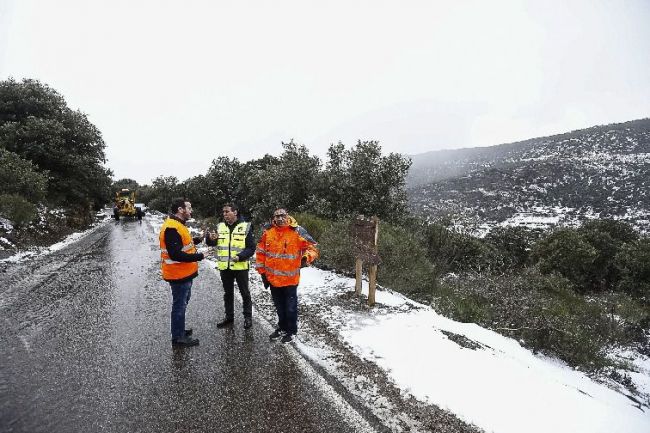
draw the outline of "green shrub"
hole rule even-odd
[[[586,302],[584,298],[572,292],[570,284],[552,287],[556,291],[546,291],[547,296],[542,297],[537,304],[530,307],[531,322],[535,322],[535,326],[522,328],[521,338],[534,349],[552,356],[557,356],[570,364],[591,371],[599,370],[609,363],[604,355],[610,339],[609,321],[604,314],[604,310],[599,304]],[[549,284],[541,278],[539,282],[543,285]]]
[[[650,339],[647,338],[650,331],[650,310],[644,300],[626,293],[614,292],[608,292],[599,296],[597,299],[600,304],[604,306],[612,327],[610,332],[613,345],[628,347],[634,347],[640,352],[650,357]]]
[[[295,213],[291,215],[297,220],[298,224],[307,230],[314,239],[318,242],[321,238],[323,234],[328,230],[331,225],[331,222],[323,218],[314,215],[309,213]]]
[[[531,257],[543,273],[557,272],[571,280],[581,292],[602,292],[616,288],[621,278],[621,272],[614,259],[623,246],[636,240],[639,236],[628,223],[611,220],[594,220],[586,223],[578,229],[570,229],[566,228],[554,231],[539,241],[534,245]]]
[[[493,312],[489,304],[489,300],[477,293],[467,293],[462,295],[448,290],[446,294],[442,296],[440,288],[434,291],[434,306],[442,313],[449,316],[458,321],[465,323],[476,323],[481,324],[488,323],[492,323],[491,315]]]
[[[644,238],[635,242],[623,245],[614,260],[618,270],[621,274],[621,279],[617,287],[618,290],[633,295],[638,298],[642,299],[645,303],[650,305],[650,238]]]
[[[575,229],[561,229],[553,232],[543,238],[534,245],[531,255],[533,262],[537,264],[542,274],[548,274],[556,272],[573,282],[578,290],[587,291],[591,286],[593,267],[599,252],[588,242],[582,238]]]
[[[495,258],[494,269],[503,273],[516,269],[521,269],[526,265],[529,259],[530,249],[534,243],[539,238],[541,231],[524,227],[496,227],[489,232],[483,240],[493,247],[496,253]]]
[[[626,222],[609,219],[597,219],[588,221],[578,229],[579,232],[587,236],[591,233],[607,233],[612,240],[617,244],[620,245],[624,243],[633,242],[639,238],[638,234],[630,224]]]
[[[620,279],[620,272],[614,262],[615,257],[622,246],[629,242],[633,242],[638,239],[638,235],[629,223],[607,219],[600,219],[587,222],[577,230],[578,234],[591,245],[595,248],[597,254],[590,269],[588,279],[589,288],[594,291],[600,291],[609,290],[616,287]]]
[[[541,274],[533,267],[516,274],[493,276],[467,274],[460,277],[443,279],[436,291],[433,305],[442,313],[460,321],[471,321],[517,339],[525,346],[535,351],[562,359],[571,365],[590,371],[600,370],[611,362],[604,356],[609,345],[627,345],[631,340],[625,336],[627,319],[612,318],[603,302],[589,301],[583,296],[575,292],[573,284],[567,279],[557,274]]]
[[[426,241],[426,249],[429,260],[434,264],[441,275],[452,272],[480,272],[493,270],[496,263],[496,251],[491,245],[476,237],[466,234],[457,232],[442,224],[436,223],[430,225],[423,230]]]
[[[426,247],[419,238],[418,234],[404,227],[380,222],[378,251],[382,261],[379,267],[378,282],[390,288],[410,295],[422,300],[430,300],[436,283],[436,273],[434,265],[427,259]]]
[[[338,221],[331,223],[325,231],[321,233],[317,240],[319,244],[320,256],[316,263],[318,267],[326,269],[334,269],[345,274],[351,275],[354,274],[355,264],[355,258],[351,249],[352,241],[349,232],[349,221]]]
[[[2,194],[0,197],[0,215],[12,221],[17,228],[25,225],[34,220],[38,215],[36,206],[21,196],[13,194]]]

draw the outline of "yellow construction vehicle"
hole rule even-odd
[[[135,192],[125,188],[117,192],[116,193],[114,201],[113,214],[115,220],[119,220],[121,216],[137,217],[141,221],[144,213],[141,207],[136,206],[135,197]]]

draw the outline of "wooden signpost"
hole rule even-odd
[[[352,220],[350,231],[353,243],[352,247],[354,255],[356,259],[355,265],[356,277],[355,292],[357,296],[361,296],[362,280],[362,273],[363,261],[370,266],[368,273],[369,281],[368,305],[373,306],[375,302],[376,282],[378,265],[381,261],[378,252],[378,238],[379,220],[376,216],[368,219],[361,215]]]

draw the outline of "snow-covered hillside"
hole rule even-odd
[[[456,215],[489,226],[500,224],[539,227],[539,218],[546,218],[543,226],[562,225],[573,225],[585,218],[608,217],[628,221],[644,232],[650,228],[650,120],[645,119],[628,123],[591,128],[566,134],[487,148],[458,150],[455,159],[452,151],[446,151],[437,162],[435,153],[426,154],[426,160],[414,155],[414,168],[410,176],[417,176],[419,184],[409,189],[409,198],[413,210],[431,218],[447,215]],[[456,174],[435,181],[437,171]],[[429,175],[431,182],[424,181]],[[558,217],[554,221],[547,217]]]

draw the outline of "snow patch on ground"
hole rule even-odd
[[[7,218],[0,217],[0,229],[6,232],[10,232],[13,230],[13,226],[10,220],[6,219]]]
[[[79,240],[96,230],[103,224],[110,220],[104,220],[94,225],[85,231],[73,233],[69,235],[61,241],[47,247],[40,247],[27,251],[20,252],[4,259],[1,259],[0,262],[15,263],[23,261],[37,256],[46,255],[56,251],[58,251]]]
[[[434,404],[487,431],[503,433],[538,432],[607,433],[618,431],[645,433],[650,431],[650,411],[645,407],[640,408],[623,394],[595,382],[585,375],[564,365],[560,361],[534,355],[516,341],[473,324],[456,322],[439,315],[429,307],[411,301],[401,295],[386,290],[377,292],[376,299],[380,307],[366,312],[351,311],[333,304],[332,299],[354,289],[354,280],[313,268],[303,269],[299,291],[302,305],[330,304],[328,326],[335,328],[360,358],[371,361],[379,365],[404,392],[426,403]],[[644,370],[631,377],[640,391],[650,393],[647,364],[643,363]],[[310,358],[318,358],[320,350],[303,349]],[[367,282],[362,291],[367,295]]]

